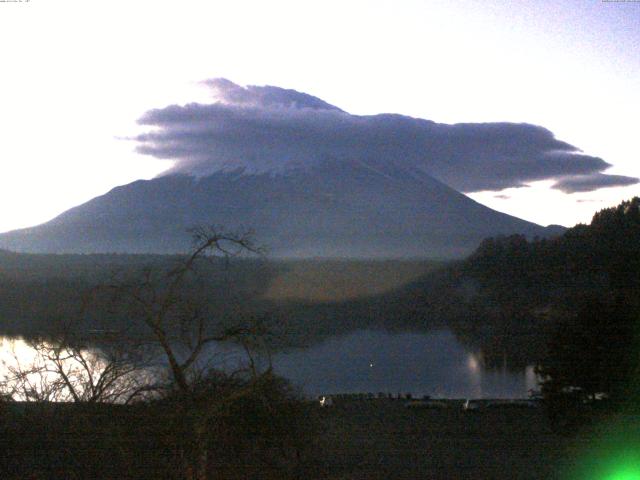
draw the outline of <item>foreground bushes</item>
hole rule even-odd
[[[158,401],[131,405],[43,403],[22,403],[6,402],[2,404],[0,442],[1,468],[0,477],[4,479],[91,479],[278,478],[295,478],[311,443],[312,421],[311,409],[293,395],[284,382],[276,377],[266,377],[261,383],[243,391],[237,384],[232,385],[236,396],[222,395],[218,397],[202,394],[197,401],[171,397]],[[193,471],[191,460],[206,451],[206,468],[199,473]],[[201,425],[206,424],[204,439],[195,433],[194,425]]]

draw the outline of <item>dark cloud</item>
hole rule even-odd
[[[637,178],[619,175],[610,175],[598,173],[587,175],[579,175],[561,179],[553,186],[566,193],[587,192],[602,188],[633,185],[639,183],[639,179]]]
[[[525,186],[529,182],[548,179],[559,179],[554,188],[569,192],[594,190],[601,187],[634,184],[638,179],[602,174],[610,165],[600,158],[582,154],[577,148],[554,138],[551,132],[539,126],[512,123],[440,124],[426,120],[391,114],[368,116],[351,115],[315,97],[295,91],[269,86],[242,87],[224,79],[205,80],[218,101],[212,104],[175,105],[149,111],[138,122],[156,128],[137,137],[139,152],[160,158],[177,160],[171,171],[204,176],[220,169],[233,170],[240,168],[250,172],[281,172],[297,168],[307,168],[326,161],[360,161],[371,167],[393,164],[406,170],[417,169],[427,173],[458,190],[468,192]]]

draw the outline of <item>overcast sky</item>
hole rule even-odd
[[[315,112],[285,117],[282,135],[303,124],[310,139],[303,147],[318,144],[317,131],[334,128],[338,117],[352,138],[418,138],[406,157],[425,163],[439,178],[488,206],[542,224],[587,222],[595,211],[640,193],[640,186],[632,180],[640,175],[640,3],[566,0],[500,1],[238,1],[33,1],[0,4],[0,40],[2,44],[0,86],[1,231],[40,223],[117,185],[185,166],[178,153],[167,151],[168,142],[182,140],[166,122],[173,114],[201,112],[206,120],[222,118],[237,128],[239,103],[266,126],[274,120],[263,103],[253,103],[244,85],[270,85],[303,92],[341,109],[307,108]],[[217,84],[203,81],[222,77],[234,81],[237,94],[226,97]],[[395,113],[415,118],[411,120],[372,116],[381,113]],[[480,149],[467,149],[470,139],[479,139]],[[512,151],[520,163],[505,158]]]

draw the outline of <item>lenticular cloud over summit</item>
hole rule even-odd
[[[225,80],[205,81],[215,98],[212,102],[175,105],[147,112],[139,121],[150,129],[137,138],[139,152],[175,161],[173,168],[158,177],[122,185],[39,226],[0,235],[0,248],[43,253],[169,253],[184,252],[191,244],[189,229],[199,225],[221,225],[232,231],[255,230],[258,243],[267,247],[272,256],[287,258],[459,258],[472,252],[486,237],[516,234],[542,238],[558,232],[485,207],[459,192],[522,185],[533,179],[557,178],[564,190],[598,188],[598,182],[621,179],[601,173],[609,165],[601,159],[580,154],[573,146],[556,140],[550,132],[537,126],[501,123],[446,125],[399,115],[354,116],[311,95],[274,87],[242,87]]]
[[[212,90],[215,103],[205,104],[172,105],[146,112],[139,120],[140,124],[155,128],[136,137],[138,152],[159,158],[175,160],[175,165],[166,174],[177,173],[204,176],[220,171],[282,174],[292,170],[313,168],[324,162],[356,161],[373,168],[394,166],[405,169],[417,169],[460,191],[469,192],[519,187],[538,180],[556,180],[555,188],[567,192],[596,190],[600,188],[638,183],[636,178],[602,173],[611,165],[600,158],[583,154],[576,147],[556,139],[548,129],[530,124],[492,123],[439,124],[432,121],[393,114],[365,116],[353,115],[308,94],[272,86],[240,86],[226,79],[213,79],[202,82]]]

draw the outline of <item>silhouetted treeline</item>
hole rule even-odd
[[[590,225],[580,224],[568,230],[561,236],[551,239],[537,239],[530,242],[520,235],[485,240],[463,266],[465,273],[479,280],[492,291],[496,299],[507,300],[515,295],[531,304],[543,304],[558,298],[571,299],[602,290],[626,290],[638,288],[640,279],[640,215],[638,211],[640,199],[636,197],[613,208],[603,210],[595,214]]]
[[[442,262],[423,260],[280,260],[253,258],[213,259],[202,263],[197,291],[204,295],[210,313],[222,322],[229,320],[237,321],[241,315],[262,317],[272,331],[274,347],[307,345],[328,336],[365,328],[383,327],[387,328],[424,327],[410,312],[406,312],[404,299],[389,300],[390,296],[396,298],[394,290],[410,280],[442,266]],[[43,335],[55,321],[77,315],[84,308],[83,316],[96,316],[95,323],[101,327],[112,321],[115,329],[120,322],[127,322],[126,316],[118,316],[92,303],[87,312],[87,295],[95,286],[138,276],[145,270],[167,271],[183,257],[175,255],[133,255],[111,254],[81,255],[23,254],[0,251],[0,334],[21,335]]]
[[[114,315],[106,310],[98,310],[99,305],[89,299],[90,292],[97,286],[139,277],[143,271],[168,271],[185,257],[174,255],[43,255],[22,254],[0,251],[0,334],[31,336],[46,334],[50,326],[58,320],[77,316],[102,317],[96,323],[104,326],[106,317],[117,327],[118,322],[128,322],[127,317]],[[208,306],[213,314],[222,320],[226,317],[239,315],[261,296],[275,272],[271,264],[259,259],[232,259],[212,258],[200,265],[199,288],[193,290],[194,294],[206,295]]]
[[[475,253],[464,262],[449,271],[449,276],[456,279],[449,298],[462,303],[467,313],[457,315],[451,322],[460,337],[482,349],[489,363],[498,365],[503,355],[518,363],[535,363],[543,377],[543,394],[558,395],[573,391],[583,402],[604,395],[621,401],[637,395],[640,389],[635,379],[640,371],[638,366],[640,311],[640,199],[636,197],[617,206],[597,212],[590,225],[578,225],[557,238],[528,241],[523,236],[510,236],[485,240]]]

